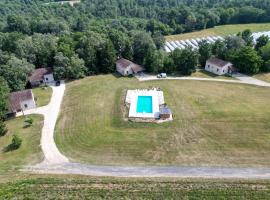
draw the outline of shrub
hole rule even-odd
[[[24,122],[25,122],[25,127],[28,127],[33,125],[33,120],[34,122],[33,118],[29,117],[27,117]]]
[[[17,134],[13,135],[12,141],[8,148],[10,150],[14,150],[19,149],[22,143],[22,139],[18,136],[16,135]]]
[[[6,127],[5,123],[2,121],[0,121],[0,136],[3,136],[7,133],[8,129]]]

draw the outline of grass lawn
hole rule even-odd
[[[39,88],[34,88],[33,90],[34,96],[36,100],[37,106],[39,107],[47,105],[50,101],[50,100],[52,93],[52,88],[50,87],[37,87]]]
[[[256,78],[260,80],[262,80],[266,82],[270,82],[270,73],[262,73],[254,75],[254,78]]]
[[[214,36],[218,35],[221,36],[225,36],[238,33],[246,29],[250,29],[253,32],[269,31],[270,29],[270,23],[262,23],[258,24],[241,24],[229,25],[215,26],[214,28],[204,29],[206,30],[197,31],[189,33],[174,35],[166,36],[166,40],[169,41],[182,40],[194,38],[200,38],[210,36]]]
[[[134,78],[118,78],[111,75],[100,75],[68,83],[65,94],[60,116],[57,123],[55,137],[57,145],[63,153],[74,161],[98,164],[117,165],[193,165],[216,166],[258,166],[269,167],[270,161],[270,133],[270,111],[269,106],[270,92],[269,88],[258,87],[241,84],[236,84],[183,80],[171,80],[139,82]],[[154,87],[162,88],[165,95],[165,100],[174,113],[174,121],[163,124],[135,123],[123,120],[124,100],[125,91],[129,89]]]
[[[235,78],[225,75],[220,76],[209,72],[205,70],[199,70],[201,71],[196,71],[196,72],[191,74],[191,78],[192,77],[209,78],[222,79],[235,80],[236,80]]]
[[[17,118],[6,121],[7,126],[9,131],[5,136],[0,137],[0,175],[5,175],[6,173],[13,172],[19,168],[23,165],[28,164],[35,163],[41,160],[42,156],[43,156],[39,145],[40,144],[41,130],[43,123],[43,117],[38,115],[33,115],[31,116],[34,120],[34,124],[30,127],[24,128],[24,117]],[[22,146],[17,150],[6,152],[4,150],[11,142],[13,134],[17,134],[22,140]]]
[[[259,199],[270,199],[270,182],[261,180],[261,181],[248,180],[244,181],[234,180],[213,180],[185,179],[181,180],[177,179],[159,179],[119,178],[115,178],[71,176],[59,176],[33,175],[28,178],[0,184],[0,199],[70,199],[74,200],[81,199],[211,199],[215,200],[222,199],[250,199],[254,200]]]

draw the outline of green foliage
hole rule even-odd
[[[0,76],[0,121],[4,119],[6,113],[7,107],[7,101],[9,92],[9,88],[7,83],[4,78]]]
[[[34,66],[26,61],[25,59],[19,59],[13,56],[12,55],[5,65],[1,65],[0,70],[0,76],[1,76],[7,81],[8,85],[11,90],[20,90],[24,89],[28,79],[28,77],[31,73],[34,68]]]
[[[239,35],[245,42],[247,46],[253,46],[253,38],[251,30],[247,29],[242,32],[243,33],[238,33],[238,37]]]
[[[4,122],[5,121],[0,120],[0,136],[2,136],[7,135],[5,134],[9,131],[8,130]]]
[[[252,47],[245,47],[237,51],[236,50],[232,56],[231,54],[231,58],[233,62],[234,66],[236,66],[241,72],[250,74],[254,74],[259,72],[262,62],[263,62],[261,58],[257,53]]]
[[[135,61],[136,61],[140,64],[142,64],[145,56],[146,55],[150,52],[156,49],[154,42],[150,34],[149,34],[145,32],[136,32],[133,37],[133,43],[134,57]]]
[[[15,133],[12,137],[12,139],[11,143],[7,146],[5,150],[6,152],[11,151],[13,151],[19,149],[22,144],[22,139],[17,135]]]
[[[166,62],[169,62],[166,60],[170,59],[167,53],[161,50],[157,50],[153,51],[150,51],[146,56],[144,62],[144,66],[145,66],[147,71],[150,72],[158,73],[159,72],[168,72],[170,71],[168,66],[165,66]]]
[[[268,36],[264,35],[260,36],[258,39],[257,37],[255,48],[257,51],[262,47],[266,45],[269,41],[269,40]]]
[[[201,67],[204,67],[207,60],[211,57],[212,49],[212,45],[210,44],[205,40],[204,40],[200,42],[199,45],[198,54],[199,52],[199,62]]]
[[[176,49],[172,54],[172,59],[173,59],[176,71],[177,71],[183,75],[190,75],[193,71],[194,73],[197,63],[198,57],[196,53],[190,47],[182,50]]]
[[[25,121],[24,119],[25,127],[29,127],[32,126],[34,121],[32,117],[26,117]]]
[[[263,60],[263,62],[262,66],[261,71],[265,72],[269,72],[270,70],[270,43],[267,43],[267,44],[259,49],[259,53]]]

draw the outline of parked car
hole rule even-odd
[[[56,87],[57,86],[60,86],[61,82],[59,80],[55,82]]]
[[[165,73],[161,73],[157,75],[157,78],[166,78],[167,76],[167,74]]]

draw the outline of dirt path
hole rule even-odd
[[[46,106],[24,112],[27,114],[40,114],[44,115],[44,126],[42,130],[41,144],[44,155],[44,161],[34,166],[26,166],[21,170],[33,173],[56,174],[76,174],[80,175],[103,176],[133,177],[190,177],[213,178],[238,178],[245,179],[249,178],[258,179],[270,179],[270,168],[238,168],[216,167],[192,167],[170,166],[166,167],[156,166],[147,166],[143,167],[133,166],[100,166],[69,162],[69,160],[58,150],[54,140],[54,130],[64,93],[65,85],[63,82],[59,87],[52,86],[53,92],[50,103]],[[244,83],[246,81],[228,80],[223,80],[217,79],[217,81],[223,82]],[[209,80],[202,78],[192,78],[192,80]],[[259,83],[254,81],[253,85],[257,85]],[[146,79],[150,81],[154,79]],[[270,84],[262,86],[270,86]],[[250,82],[246,84],[252,84]]]

